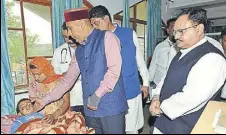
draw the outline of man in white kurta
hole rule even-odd
[[[169,34],[169,37],[162,42],[157,45],[154,51],[151,63],[150,62],[149,73],[149,80],[152,84],[156,85],[153,87],[155,88],[158,84],[163,79],[167,72],[171,62],[174,57],[180,49],[177,47],[176,43],[174,43],[172,39],[173,37],[172,33],[174,25],[174,24],[176,20],[177,19],[173,18],[167,21],[167,30]],[[205,36],[206,39],[217,48],[222,52],[224,52],[223,48],[219,42],[214,39],[207,36]],[[150,88],[150,97],[153,97],[152,92],[152,85]]]
[[[64,37],[66,43],[62,44],[62,45],[55,49],[51,64],[54,68],[54,70],[56,73],[57,74],[65,74],[67,71],[68,70],[72,55],[75,55],[76,45],[73,41],[68,35],[66,24],[64,23],[62,26],[62,34]],[[70,102],[71,110],[73,111],[82,112],[83,116],[84,115],[83,102],[82,95],[81,76],[80,76],[77,81],[74,85],[70,92]]]
[[[173,29],[176,18],[172,18],[167,21],[167,32],[169,35],[166,39],[157,45],[154,51],[150,65],[149,70],[149,80],[151,84],[150,91],[150,97],[151,95],[152,88],[155,88],[161,80],[166,74],[169,66],[173,58],[177,53],[179,50],[179,49],[176,45],[175,40],[173,34]]]
[[[192,9],[184,12],[178,19],[175,24],[174,31],[175,37],[177,41],[177,44],[181,49],[176,58],[170,66],[169,75],[167,73],[167,79],[162,79],[155,90],[152,91],[154,96],[151,105],[149,109],[153,116],[160,116],[155,125],[159,127],[154,129],[154,133],[173,133],[177,132],[184,133],[189,133],[195,123],[194,122],[198,119],[200,111],[202,111],[205,106],[210,99],[215,97],[215,95],[223,84],[226,78],[226,62],[223,53],[220,53],[219,49],[214,48],[215,44],[211,43],[208,39],[204,34],[205,21],[202,19],[206,19],[206,12],[201,9]],[[178,68],[178,73],[182,73],[177,75],[171,74],[173,69],[175,73],[174,67],[179,67],[181,61],[185,60],[189,63],[188,61],[196,58],[192,58],[202,53],[195,53],[198,52],[202,52],[201,46],[206,53],[200,57],[196,63],[192,66],[187,63],[180,67],[187,67],[191,66],[190,72],[184,68]],[[170,85],[169,76],[180,81],[176,83],[182,88],[179,88],[175,85]],[[180,128],[175,125],[179,123],[183,123]],[[161,100],[167,93],[171,93],[161,101]],[[181,77],[186,78],[181,81],[180,79]],[[159,124],[160,121],[163,122],[161,126]],[[176,88],[177,92],[172,91]],[[171,123],[173,124],[166,124],[166,122]],[[163,119],[167,116],[168,119]],[[186,119],[187,116],[191,119]],[[189,74],[182,74],[187,72]],[[163,89],[166,90],[162,93]],[[175,78],[180,76],[180,78]],[[169,89],[168,87],[173,87]],[[187,121],[182,121],[184,119]],[[192,17],[196,17],[195,19]],[[161,87],[164,85],[165,87]],[[187,78],[183,77],[186,76]]]
[[[126,116],[126,126],[127,134],[137,134],[139,129],[140,129],[143,127],[144,123],[143,109],[142,102],[142,95],[140,94],[135,98],[128,100],[127,100],[129,108],[128,110],[128,114]],[[147,68],[145,64],[144,59],[141,53],[139,41],[135,32],[133,32],[133,40],[134,44],[136,47],[136,58],[138,69],[142,78],[143,82],[143,86],[149,86],[149,77]],[[134,124],[135,123],[137,124]]]

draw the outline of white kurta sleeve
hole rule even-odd
[[[218,54],[214,53],[209,53],[205,55],[193,66],[188,75],[187,82],[185,86],[183,87],[182,92],[179,92],[173,95],[169,98],[165,100],[161,103],[161,109],[169,118],[173,120],[181,116],[198,110],[205,105],[210,98],[216,93],[223,84],[226,78],[226,62],[224,58]]]
[[[145,63],[143,56],[142,57],[140,46],[137,35],[134,30],[133,33],[133,41],[136,47],[136,58],[138,70],[140,71],[140,74],[143,80],[143,86],[149,86],[149,76],[146,64]]]
[[[224,55],[224,50],[221,44],[221,43],[210,37],[206,36],[205,36],[209,43],[210,43],[220,50]]]
[[[164,83],[165,77],[166,77],[165,75],[157,85],[155,89],[152,89],[151,94],[151,99],[155,97],[159,97],[161,92],[162,87]]]
[[[157,67],[157,61],[158,51],[157,47],[156,47],[153,54],[150,65],[148,70],[149,72],[149,80],[151,83],[154,79]]]

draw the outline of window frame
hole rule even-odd
[[[8,27],[7,30],[10,31],[18,31],[22,32],[24,52],[24,58],[26,66],[26,84],[18,85],[14,85],[15,91],[18,91],[16,90],[21,89],[29,87],[29,83],[30,83],[29,79],[29,75],[27,67],[28,61],[38,56],[33,56],[29,57],[28,54],[27,46],[26,29],[24,14],[24,8],[23,3],[25,2],[39,5],[44,6],[46,6],[50,8],[51,26],[51,31],[53,35],[52,18],[52,4],[51,0],[16,0],[14,1],[19,2],[20,6],[20,10],[21,20],[22,25],[21,28]],[[85,0],[83,0],[83,4],[90,9],[94,7],[93,6],[89,1]],[[51,58],[54,56],[42,56],[45,58]],[[53,38],[52,39],[53,41]],[[52,46],[53,48],[53,45]],[[53,50],[54,52],[54,49]]]
[[[147,26],[147,22],[148,21],[144,20],[137,19],[137,5],[147,0],[141,0],[141,1],[129,7],[131,8],[129,9],[133,8],[133,18],[130,18],[130,22],[133,24],[131,28],[136,32],[137,30],[137,24],[144,25],[144,37],[139,37],[137,38],[144,39],[144,59],[148,59],[146,57],[146,51],[145,53],[146,47],[146,35],[145,37],[146,33],[145,28]],[[121,24],[123,24],[123,16],[119,15],[124,11],[121,11],[117,13],[113,16],[114,20],[121,21]],[[162,19],[162,30],[164,31],[166,27],[166,25]]]
[[[8,31],[18,31],[22,32],[23,37],[24,57],[26,68],[26,84],[18,85],[14,85],[15,90],[28,87],[29,85],[29,75],[27,67],[28,61],[30,59],[32,59],[36,57],[37,56],[28,57],[27,42],[26,32],[26,28],[24,14],[24,9],[23,2],[29,2],[34,4],[39,4],[43,6],[48,6],[50,9],[51,25],[51,31],[52,29],[52,14],[51,5],[44,4],[39,2],[39,3],[36,2],[31,0],[17,0],[15,1],[19,2],[20,6],[20,10],[21,20],[22,25],[21,28],[7,27]],[[52,56],[44,56],[42,57],[48,58],[52,58]]]

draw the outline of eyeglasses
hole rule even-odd
[[[182,29],[177,30],[173,30],[173,34],[175,37],[178,33],[180,35],[178,36],[183,36],[183,35],[187,29],[194,28],[192,27],[196,27],[200,24],[195,24],[197,25],[193,25],[189,27]]]

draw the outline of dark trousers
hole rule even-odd
[[[71,106],[71,111],[80,112],[81,112],[84,117],[85,117],[84,110],[84,106],[82,105],[78,105],[80,106]]]
[[[87,126],[95,129],[95,134],[125,134],[125,114],[124,112],[122,113],[117,115],[104,117],[97,118],[86,116],[86,124]]]

